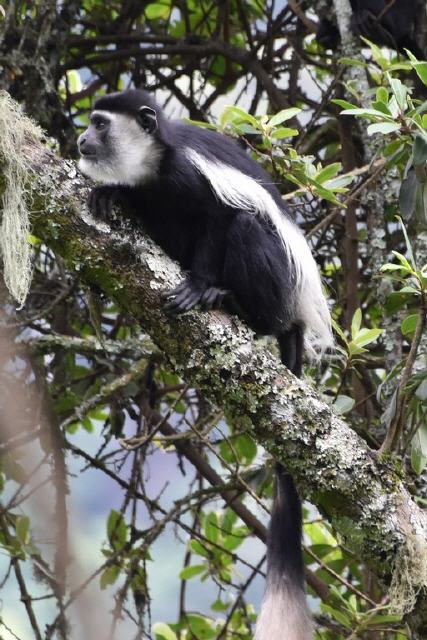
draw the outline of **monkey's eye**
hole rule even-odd
[[[108,124],[108,120],[105,119],[100,117],[95,117],[91,119],[91,123],[97,131],[98,130],[102,130],[106,128]]]

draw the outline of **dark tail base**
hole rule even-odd
[[[279,335],[278,338],[281,360],[290,371],[298,377],[302,377],[302,358],[304,341],[303,334],[303,329],[300,325],[294,324],[289,330]]]
[[[277,462],[276,467],[276,483],[274,504],[270,524],[268,546],[268,557],[269,567],[277,574],[290,579],[292,583],[298,584],[300,588],[304,589],[304,567],[301,542],[302,534],[302,512],[301,503],[292,478],[282,465]]]

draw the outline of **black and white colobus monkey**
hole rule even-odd
[[[378,44],[388,46],[402,52],[407,48],[419,59],[424,59],[424,53],[416,42],[414,34],[416,22],[420,17],[423,6],[423,0],[350,0],[352,10],[351,27],[354,34],[364,37]],[[334,49],[338,46],[340,39],[338,28],[325,16],[320,21],[317,33],[317,40],[326,48]]]
[[[310,351],[322,351],[332,344],[330,318],[317,267],[305,239],[286,211],[279,192],[271,182],[271,178],[232,140],[220,134],[166,118],[149,94],[138,89],[104,96],[96,101],[88,129],[79,137],[80,169],[85,175],[104,185],[93,190],[90,200],[94,213],[102,214],[112,190],[118,190],[141,221],[144,228],[160,246],[188,272],[187,280],[168,294],[167,308],[174,312],[184,312],[198,304],[208,309],[220,303],[228,291],[241,315],[256,332],[277,336],[283,362],[297,375],[301,376],[303,340]],[[255,636],[257,640],[307,640],[312,637],[311,624],[305,601],[304,574],[301,545],[301,505],[290,476],[279,466],[268,546],[267,586]]]

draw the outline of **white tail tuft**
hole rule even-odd
[[[313,631],[311,617],[307,608],[305,594],[302,589],[288,584],[283,581],[280,587],[275,587],[267,585],[257,622],[254,640],[313,640]]]
[[[302,321],[305,327],[305,341],[308,353],[316,358],[333,345],[330,314],[323,291],[317,266],[307,242],[299,228],[289,219],[276,203],[268,191],[255,179],[224,163],[210,160],[193,149],[187,148],[185,152],[188,159],[193,165],[209,182],[217,198],[229,206],[268,218],[277,230],[288,258],[294,266],[296,286],[297,316],[296,320]]]

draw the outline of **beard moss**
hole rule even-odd
[[[31,259],[31,246],[29,242],[29,234],[30,230],[29,213],[31,205],[31,191],[28,185],[28,176],[32,171],[28,151],[28,146],[42,138],[43,134],[39,127],[23,114],[18,104],[12,100],[7,92],[0,91],[0,159],[4,184],[4,189],[2,197],[2,214],[0,234],[0,248],[3,261],[4,281],[9,291],[22,309],[30,287],[32,274]]]

